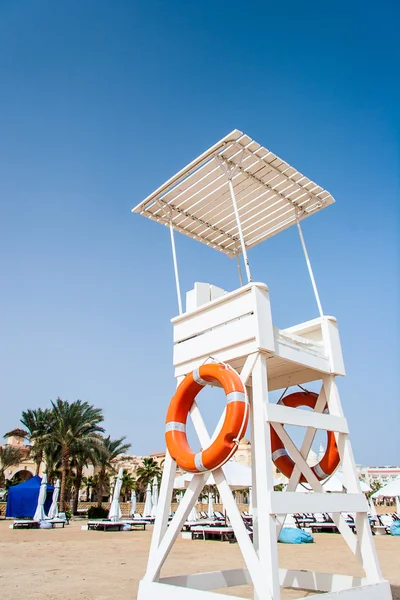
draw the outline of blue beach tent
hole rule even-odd
[[[6,511],[6,517],[10,517],[19,518],[26,517],[33,518],[36,509],[42,478],[37,475],[18,485],[9,487]],[[53,485],[47,484],[47,496],[44,507],[46,515],[47,514],[52,502],[52,493],[54,489]]]

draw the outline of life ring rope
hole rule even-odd
[[[340,464],[340,457],[336,442],[335,436],[332,431],[327,431],[327,447],[324,455],[318,463],[310,468],[317,478],[321,481],[331,476]],[[283,443],[278,434],[272,426],[270,426],[271,438],[271,457],[277,469],[289,479],[292,475],[295,464],[285,448]],[[313,392],[303,391],[291,394],[280,398],[278,404],[293,408],[304,406],[314,409],[318,399],[318,395]],[[303,473],[300,478],[300,483],[306,483],[307,480]],[[322,412],[326,414],[330,413],[327,404]]]
[[[177,464],[186,471],[197,473],[214,470],[222,465],[233,456],[247,428],[249,415],[249,404],[245,389],[239,375],[234,369],[227,365],[219,363],[209,363],[201,366],[185,377],[178,387],[171,401],[167,412],[165,433],[167,447],[172,458],[176,460]],[[224,390],[226,397],[226,412],[223,424],[215,440],[211,441],[209,446],[196,453],[191,450],[186,437],[186,421],[192,405],[197,395],[202,388],[217,381]]]

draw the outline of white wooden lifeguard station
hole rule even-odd
[[[174,345],[173,360],[178,383],[185,376],[208,361],[226,362],[238,372],[246,388],[251,407],[253,517],[254,535],[251,541],[226,480],[223,466],[212,472],[247,568],[201,573],[186,573],[173,577],[162,577],[160,571],[190,511],[194,505],[209,475],[208,471],[194,475],[173,519],[168,526],[176,463],[167,452],[147,570],[139,588],[138,600],[218,599],[222,597],[212,590],[252,583],[256,600],[279,600],[281,586],[319,591],[317,597],[356,600],[388,600],[392,598],[389,585],[382,577],[367,516],[368,504],[361,491],[349,437],[349,431],[336,384],[336,377],[345,374],[336,318],[324,315],[301,230],[300,221],[335,202],[329,193],[249,137],[235,130],[197,158],[148,197],[133,210],[170,228],[179,310],[179,316],[172,319]],[[247,250],[292,225],[297,225],[317,303],[319,318],[280,331],[273,325],[268,286],[252,280]],[[278,568],[277,541],[286,514],[298,513],[331,512],[339,531],[364,570],[364,577]],[[237,289],[228,293],[210,284],[197,283],[187,295],[185,311],[182,303],[173,231],[182,233],[238,260],[239,272],[242,258],[246,276]],[[325,493],[322,483],[306,461],[317,429],[335,432],[347,493]],[[269,401],[269,391],[283,389],[312,381],[321,381],[321,390],[314,411],[291,408]],[[270,426],[278,433],[295,464],[286,492],[274,492]],[[206,447],[219,431],[209,434],[195,401],[190,413],[201,447]],[[305,427],[307,432],[299,450],[284,428],[284,424]],[[295,493],[302,474],[315,493]],[[354,513],[357,535],[347,525],[342,513]]]

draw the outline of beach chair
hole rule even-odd
[[[216,526],[197,526],[191,528],[192,540],[199,539],[206,540],[211,540],[230,541],[235,540],[234,532],[232,527]]]
[[[324,532],[335,533],[339,531],[336,526],[333,522],[328,515],[328,521],[326,515],[322,513],[314,513],[314,522],[310,522],[308,526],[312,531],[312,533],[320,533]]]
[[[393,523],[393,518],[391,514],[381,514],[383,515],[379,515],[380,524],[385,527],[387,534],[391,534],[391,526]]]
[[[215,516],[217,520],[225,521],[225,516],[222,512],[218,511],[215,511],[214,514],[214,518]]]
[[[385,526],[381,519],[382,515],[376,515],[370,523],[371,529],[373,535],[386,535],[390,533],[390,526],[389,528]]]

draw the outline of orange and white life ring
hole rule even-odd
[[[319,480],[323,480],[330,476],[336,470],[340,463],[340,457],[336,443],[335,437],[333,431],[327,431],[327,448],[323,457],[317,465],[310,467]],[[279,471],[289,479],[293,471],[295,464],[288,454],[279,436],[271,425],[271,441],[272,459]],[[295,408],[302,406],[306,406],[314,409],[319,395],[312,392],[297,392],[284,397],[280,400],[280,404],[288,407]],[[302,473],[300,482],[308,482]],[[329,412],[326,405],[324,412]]]
[[[169,453],[176,461],[179,466],[186,471],[197,473],[205,471],[211,471],[223,465],[236,451],[240,440],[246,431],[249,415],[249,405],[243,384],[238,374],[233,369],[222,364],[210,363],[202,366],[187,375],[178,387],[170,403],[166,418],[166,442]],[[208,447],[197,453],[193,452],[188,443],[186,433],[186,424],[189,411],[197,395],[204,386],[213,382],[218,382],[222,387],[226,395],[227,402],[225,419],[217,437]]]

